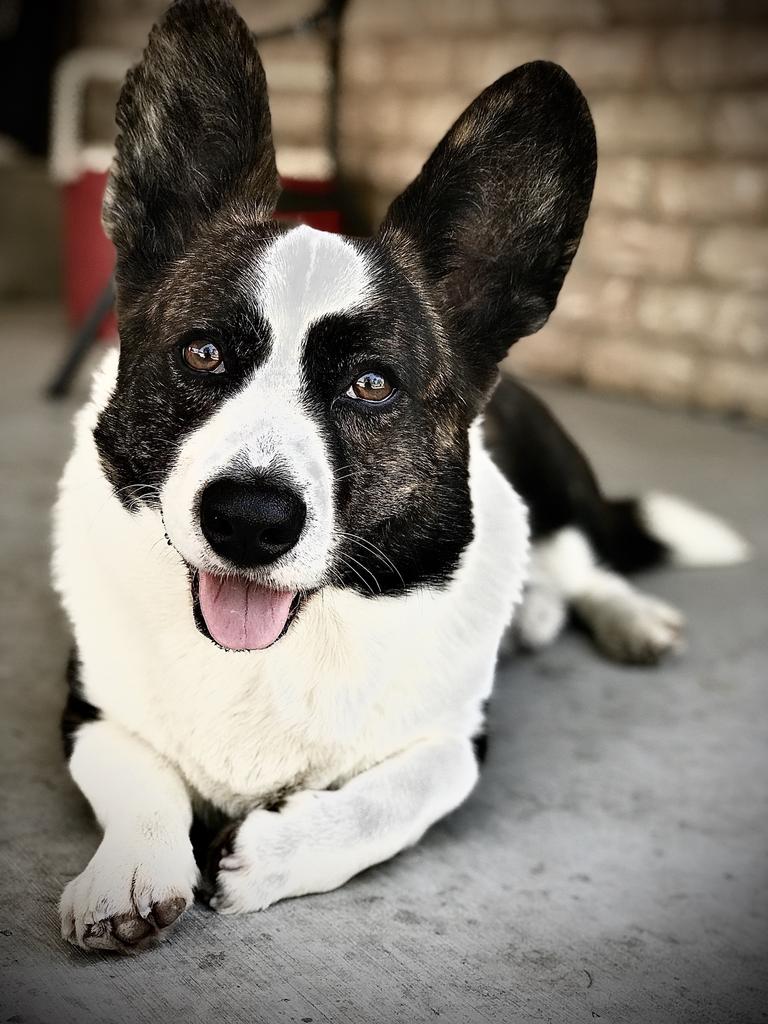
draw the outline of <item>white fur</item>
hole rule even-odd
[[[264,909],[279,899],[332,890],[366,868],[391,857],[417,842],[431,825],[465,800],[477,780],[478,766],[470,740],[448,737],[413,745],[355,777],[339,790],[302,791],[290,797],[278,815],[266,810],[253,810],[238,830],[233,853],[220,861],[219,891],[211,906],[225,914]]]
[[[132,762],[104,747],[99,757],[80,761],[78,735],[73,764],[82,764],[77,781],[99,804],[114,798],[115,815],[99,814],[106,831],[103,846],[111,848],[120,805],[143,805],[141,816],[128,815],[127,862],[138,859],[145,818],[162,821],[169,808],[164,794],[182,780],[190,802],[209,800],[234,816],[247,814],[280,790],[297,790],[283,824],[266,823],[265,812],[253,811],[235,854],[242,860],[222,872],[225,909],[262,906],[285,895],[328,888],[414,841],[434,820],[463,800],[474,781],[468,742],[482,724],[482,703],[490,693],[499,641],[521,594],[527,558],[527,519],[523,505],[484,451],[478,423],[470,431],[470,477],[475,533],[450,584],[443,589],[424,588],[403,597],[370,599],[328,586],[309,601],[282,641],[265,651],[229,652],[217,648],[194,628],[186,565],[165,539],[160,514],[147,509],[129,515],[103,476],[91,428],[115,383],[116,361],[110,354],[96,380],[92,401],[77,417],[75,449],[63,475],[55,516],[54,580],[72,624],[81,659],[84,696],[102,710],[106,722],[141,740],[158,755],[154,775],[131,788]],[[103,871],[101,861],[62,909],[83,920],[94,904],[116,907],[124,897],[126,870]],[[285,862],[282,882],[269,882],[287,840],[301,850]],[[335,851],[340,857],[332,871],[329,856],[315,858],[312,851]],[[337,786],[338,793],[305,796]]]
[[[658,492],[645,495],[640,502],[641,516],[649,532],[670,549],[673,562],[681,566],[697,567],[731,565],[746,561],[751,553],[748,543],[722,520],[674,496]]]
[[[282,590],[311,590],[323,582],[333,542],[333,478],[325,442],[316,421],[306,413],[302,400],[306,384],[302,372],[302,353],[309,328],[324,316],[363,307],[370,278],[362,255],[342,237],[300,226],[277,238],[260,257],[259,264],[242,284],[270,328],[271,350],[266,362],[256,369],[242,389],[184,441],[160,496],[167,532],[175,547],[192,566],[219,573],[231,568],[207,545],[196,513],[200,491],[215,477],[226,474],[234,464],[261,470],[271,466],[286,471],[307,505],[307,521],[299,543],[269,569],[268,582]]]
[[[550,538],[534,545],[532,578],[556,593],[564,603],[569,604],[588,627],[599,647],[608,655],[616,660],[635,663],[653,662],[665,654],[679,648],[684,619],[677,610],[654,597],[644,594],[619,575],[599,566],[588,540],[578,528],[568,527],[559,531]],[[524,606],[520,614],[521,623],[526,623],[532,615]],[[553,640],[557,633],[550,630],[549,635]],[[531,592],[536,595],[539,587]]]
[[[188,793],[178,773],[141,740],[110,721],[99,721],[81,726],[70,763],[71,774],[89,801],[104,832],[104,839],[84,871],[66,886],[60,904],[63,937],[87,948],[118,948],[111,922],[113,918],[148,919],[156,904],[175,899],[184,907],[191,905],[198,874],[189,837],[192,814]]]
[[[567,603],[561,591],[551,582],[534,573],[526,586],[523,600],[515,619],[514,627],[516,638],[524,648],[533,651],[550,645],[563,630],[567,619]]]

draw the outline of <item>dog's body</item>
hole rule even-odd
[[[54,576],[77,641],[65,727],[72,773],[105,830],[103,844],[62,898],[63,935],[85,947],[132,951],[154,942],[191,901],[198,875],[189,835],[193,814],[236,822],[213,866],[213,908],[227,912],[261,909],[282,898],[327,890],[411,844],[472,791],[499,645],[528,578],[528,505],[535,541],[532,570],[516,629],[523,644],[536,647],[554,639],[570,606],[581,616],[605,650],[626,660],[651,660],[676,644],[678,613],[634,590],[616,571],[640,568],[673,552],[692,561],[735,560],[745,552],[728,528],[667,498],[639,504],[607,502],[577,450],[531,395],[509,382],[495,392],[483,442],[483,408],[495,385],[497,362],[512,340],[539,329],[551,310],[581,233],[594,177],[594,136],[585,102],[569,78],[554,65],[530,64],[495,83],[458,121],[412,186],[394,203],[377,240],[350,240],[270,222],[277,186],[263,74],[246,28],[225,4],[188,0],[172,8],[124,89],[118,112],[118,155],[104,217],[117,247],[121,355],[107,358],[77,423],[75,449],[64,475],[56,515]]]
[[[129,515],[104,477],[93,441],[97,402],[79,414],[77,448],[63,478],[57,520],[56,578],[78,638],[79,685],[83,696],[101,715],[143,739],[178,768],[196,798],[236,818],[302,789],[333,789],[400,750],[444,736],[464,736],[468,742],[483,729],[482,703],[490,694],[499,640],[521,593],[528,548],[524,506],[493,465],[475,433],[471,466],[475,534],[450,585],[381,598],[329,585],[311,599],[281,641],[264,652],[241,653],[221,649],[197,629],[191,615],[188,568],[165,539],[157,513],[147,509]],[[108,358],[99,390],[116,367],[115,354]],[[83,520],[82,497],[86,492],[94,514]],[[499,534],[509,539],[501,551],[493,541]],[[132,551],[130,569],[125,565],[125,551]]]

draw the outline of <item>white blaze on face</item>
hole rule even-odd
[[[274,349],[266,368],[299,363],[305,337],[310,326],[325,316],[358,308],[362,305],[369,283],[369,274],[363,257],[349,242],[339,236],[302,226],[286,233],[271,245],[255,269],[257,281],[257,302],[262,315],[270,325]]]
[[[287,472],[307,505],[307,525],[297,546],[281,558],[269,575],[273,585],[290,589],[307,589],[319,583],[326,567],[333,534],[333,480],[331,462],[319,425],[307,414],[301,398],[307,385],[301,368],[304,346],[310,326],[326,316],[362,308],[371,279],[363,256],[344,238],[301,226],[279,237],[261,254],[249,281],[244,282],[258,311],[270,328],[271,350],[265,363],[256,369],[238,393],[226,401],[211,418],[186,439],[162,492],[163,519],[171,541],[190,564],[214,573],[225,568],[202,536],[197,512],[199,495],[205,485],[236,463],[240,474],[245,466],[258,470],[273,466]]]

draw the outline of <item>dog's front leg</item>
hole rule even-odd
[[[154,944],[192,902],[198,874],[189,837],[192,814],[191,803],[185,785],[174,768],[141,740],[109,721],[97,721],[80,726],[75,738],[70,764],[71,775],[88,800],[104,832],[102,842],[84,871],[66,886],[60,904],[63,938],[83,948],[135,952]]]
[[[263,909],[283,898],[333,890],[364,869],[385,860],[418,841],[432,824],[455,808],[467,797],[477,780],[478,768],[471,740],[451,737],[421,742],[376,765],[335,790],[301,791],[290,797],[279,811],[254,810],[243,820],[220,859],[212,907],[225,914]]]

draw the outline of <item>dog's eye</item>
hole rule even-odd
[[[389,381],[377,372],[366,372],[350,385],[346,393],[346,397],[372,403],[377,403],[385,401],[394,395],[395,389]]]
[[[216,345],[208,341],[199,340],[186,343],[181,349],[182,357],[189,368],[198,372],[220,374],[225,372],[225,367],[220,350]]]

